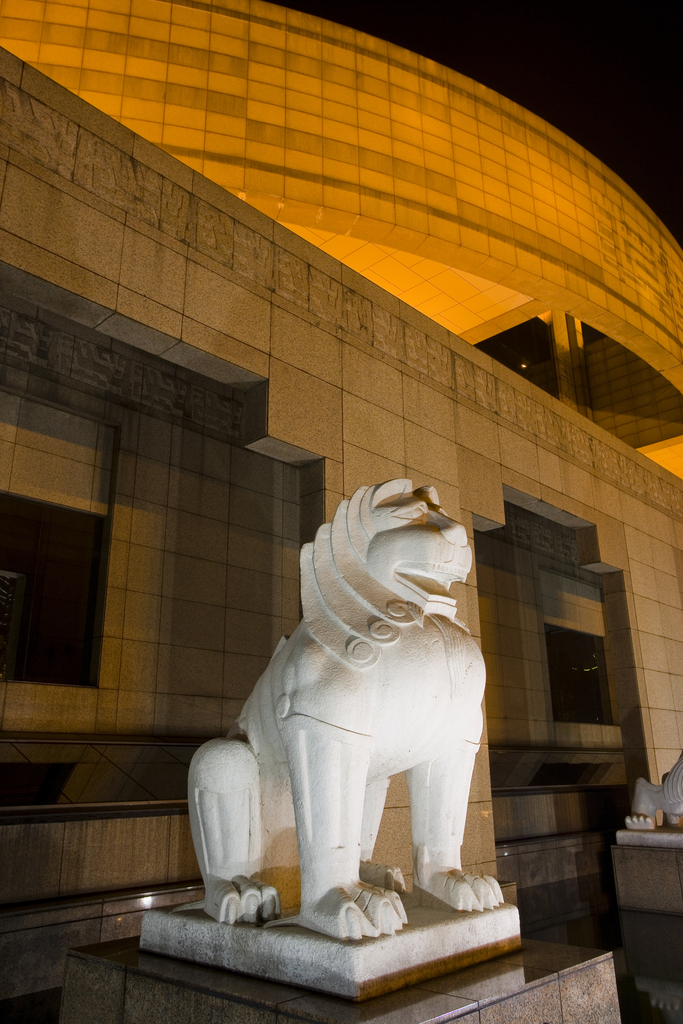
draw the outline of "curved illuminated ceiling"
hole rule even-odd
[[[621,342],[683,389],[683,262],[680,248],[646,205],[612,172],[571,140],[529,112],[458,73],[380,40],[314,17],[255,0],[208,3],[191,0],[72,0],[64,4],[24,0],[0,0],[0,44],[99,108],[473,343],[551,308],[568,312]]]

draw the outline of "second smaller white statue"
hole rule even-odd
[[[652,831],[656,826],[657,811],[663,811],[665,823],[670,826],[678,826],[683,812],[683,752],[669,772],[663,776],[661,785],[653,785],[642,777],[637,779],[633,796],[631,815],[626,817],[626,827],[631,830]]]

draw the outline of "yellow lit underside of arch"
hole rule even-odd
[[[451,70],[365,34],[258,0],[72,0],[62,3],[39,0],[0,0],[0,44],[127,126],[306,237],[473,343],[551,307],[571,313],[626,345],[679,386],[683,383],[683,262],[681,250],[655,216],[623,182],[579,146],[529,112]]]

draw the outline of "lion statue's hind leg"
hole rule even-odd
[[[205,912],[220,922],[233,923],[240,921],[254,923],[276,919],[280,913],[280,902],[277,890],[259,881],[257,874],[261,866],[261,823],[259,766],[250,745],[242,740],[218,738],[205,743],[195,754],[190,765],[188,790],[190,823],[194,845],[205,886]]]
[[[366,785],[361,833],[361,856],[359,870],[360,880],[367,884],[400,893],[406,893],[405,881],[399,866],[374,863],[372,859],[375,844],[381,821],[390,780],[386,778]]]

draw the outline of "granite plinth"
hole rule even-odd
[[[611,952],[524,940],[520,950],[469,968],[359,1003],[142,952],[135,940],[121,940],[68,953],[60,1024],[198,1024],[229,1020],[235,1024],[441,1024],[445,1021],[464,1019],[471,1024],[619,1024],[620,1018]]]
[[[143,950],[284,983],[292,984],[354,1000],[362,1000],[456,970],[521,948],[518,908],[507,903],[483,912],[462,912],[432,909],[405,900],[408,922],[396,935],[342,942],[297,926],[266,928],[247,924],[229,925],[218,923],[204,912],[202,903],[176,908],[147,911],[143,918],[140,946]]]
[[[666,849],[678,849],[683,850],[683,828],[664,826],[649,830],[622,829],[617,831],[616,836],[617,846],[623,846],[644,847]]]
[[[612,856],[619,909],[629,909],[679,915],[683,914],[683,846],[664,846],[637,842],[633,844],[620,844],[612,847]],[[654,833],[632,833],[628,834],[645,835]]]

